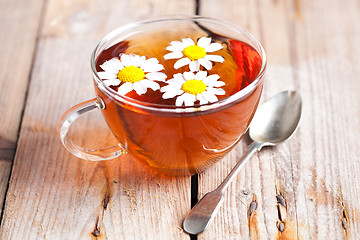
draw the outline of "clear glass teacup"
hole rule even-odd
[[[168,175],[188,175],[198,173],[225,156],[243,137],[257,108],[263,88],[263,77],[266,66],[266,56],[260,43],[250,34],[242,28],[226,22],[198,16],[174,16],[138,22],[118,28],[103,38],[96,47],[91,56],[91,67],[96,98],[81,103],[68,110],[62,117],[58,126],[59,135],[63,144],[71,153],[80,158],[93,161],[106,160],[128,153],[135,159],[150,167]],[[117,145],[104,149],[86,149],[75,144],[68,138],[68,132],[71,125],[79,116],[94,110],[100,110],[108,126],[118,141]]]

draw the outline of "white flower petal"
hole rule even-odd
[[[184,43],[180,41],[172,41],[168,47],[172,47],[170,48],[175,50],[171,50],[166,48],[167,50],[172,51],[180,51],[184,50],[185,46],[186,47]]]
[[[156,82],[145,79],[141,81],[140,80],[141,85],[145,87],[146,88],[150,88],[154,91],[158,90],[159,88],[160,90],[160,85],[157,83]]]
[[[147,61],[145,61],[140,67],[144,72],[146,68],[146,70],[152,69],[150,68],[155,64],[151,63],[147,63]]]
[[[130,60],[130,56],[125,54],[122,54],[120,58],[121,62],[124,66],[125,67],[129,66],[131,65]]]
[[[160,91],[163,92],[172,91],[176,91],[181,90],[181,86],[183,85],[172,84],[171,84],[161,87]]]
[[[119,70],[120,70],[124,67],[122,63],[121,63],[119,59],[115,58],[112,59],[105,62],[101,65],[100,66],[104,71],[117,74]]]
[[[179,73],[173,75],[173,79],[177,80],[175,81],[180,81],[185,82],[185,80],[183,76],[183,74]]]
[[[118,59],[120,58],[113,58],[105,62],[108,64],[112,67],[116,69],[122,69],[124,67],[120,60]]]
[[[207,52],[214,52],[219,50],[223,48],[223,46],[219,43],[213,43],[209,45],[205,48],[206,53]]]
[[[159,61],[155,58],[151,58],[142,63],[140,67],[144,72],[153,72],[160,71],[164,69],[163,65],[159,64]]]
[[[188,46],[195,45],[194,41],[190,38],[186,38],[182,39],[182,41],[186,47]]]
[[[148,63],[145,62],[144,65],[143,63],[141,69],[145,72],[155,72],[160,71],[164,69],[163,65],[160,64]]]
[[[176,52],[182,52],[184,49],[184,44],[180,42],[179,42],[180,44],[171,45],[166,47],[166,50]]]
[[[157,64],[160,62],[155,58],[149,58],[151,59],[147,59],[146,62],[148,64]]]
[[[205,71],[199,71],[198,73],[197,71],[195,78],[199,80],[203,80],[207,78],[207,72]]]
[[[133,66],[138,67],[140,66],[139,62],[140,64],[140,56],[138,55],[133,54],[131,55],[130,56],[130,65]]]
[[[202,37],[198,40],[197,45],[204,48],[208,46],[209,46],[209,45],[211,42],[211,38],[206,37]]]
[[[195,101],[196,101],[196,96],[192,94],[186,93],[183,94],[184,98],[184,102],[185,106],[193,106]]]
[[[217,74],[213,74],[206,77],[207,82],[208,81],[216,81],[221,77]]]
[[[221,81],[213,81],[203,80],[204,83],[209,87],[221,87],[225,85],[225,82]]]
[[[221,56],[217,55],[206,55],[204,58],[211,61],[218,62],[222,63],[224,60],[225,59]]]
[[[212,63],[208,60],[204,58],[200,58],[199,60],[198,58],[199,63],[203,66],[208,70],[210,70],[212,67]]]
[[[213,83],[213,87],[221,87],[225,85],[225,82],[221,81],[216,81],[214,85]]]
[[[204,98],[202,94],[197,94],[196,97],[198,101],[199,99],[200,103],[200,104],[204,104],[208,103],[208,100]]]
[[[200,67],[200,63],[197,61],[191,61],[189,65],[189,67],[190,71],[195,72],[199,71]]]
[[[148,72],[156,72],[160,71],[164,69],[164,66],[161,64],[157,64],[153,66],[152,65],[151,71]]]
[[[185,82],[186,81],[181,81],[181,82],[173,80],[174,81],[168,82],[170,81],[165,82],[168,83],[168,84],[171,88],[182,89],[183,82],[184,84]]]
[[[163,92],[172,91],[170,90],[174,89],[171,85],[168,85],[161,87],[160,91]]]
[[[223,89],[219,88],[207,87],[206,90],[207,92],[212,93],[216,95],[225,95],[225,91]]]
[[[98,72],[98,77],[99,75],[100,79],[106,80],[107,79],[113,79],[117,78],[117,73],[105,72]]]
[[[141,56],[139,60],[139,66],[138,64],[139,68],[146,60],[146,57],[145,56]]]
[[[169,85],[164,86],[160,88],[160,92],[165,92],[175,90],[177,90],[181,88],[177,88],[172,85],[169,84]]]
[[[225,82],[221,81],[219,81],[217,80],[221,77],[217,74],[213,74],[209,76],[205,79],[203,81],[207,86],[212,87],[220,87],[225,85]]]
[[[179,89],[169,89],[169,90],[165,92],[162,96],[163,99],[169,99],[174,97],[178,95],[180,95],[184,93],[185,92]]]
[[[150,72],[152,73],[148,73],[145,75],[147,79],[155,81],[165,81],[165,80],[167,77],[165,73],[159,72]]]
[[[117,92],[121,95],[125,95],[131,91],[133,90],[133,84],[129,82],[125,82],[127,83],[123,83],[119,88]]]
[[[175,87],[179,89],[180,89],[183,84],[184,82],[185,84],[185,81],[181,73],[177,73],[179,74],[174,74],[173,77],[175,77],[166,81],[167,84],[169,84],[164,87],[170,86]]]
[[[180,86],[179,88],[181,88],[182,84],[186,81],[182,80],[178,80],[173,78],[174,79],[171,79],[165,82],[168,83],[169,85]]]
[[[196,77],[194,73],[192,72],[184,72],[183,75],[184,79],[187,80],[195,79]]]
[[[164,54],[164,59],[177,59],[183,57],[183,53],[180,51],[173,51],[175,52],[171,52],[165,55]]]
[[[177,106],[182,106],[184,102],[185,96],[184,97],[185,94],[186,93],[183,94],[178,97],[177,98],[175,104]]]
[[[108,86],[116,86],[120,84],[122,82],[118,79],[106,79],[108,80],[103,80],[104,84],[106,84]]]
[[[211,102],[216,102],[218,99],[213,93],[206,91],[202,93],[202,95],[208,102],[213,103]]]
[[[137,94],[140,95],[145,94],[147,92],[147,88],[141,83],[143,81],[138,81],[140,82],[135,82],[133,83],[133,87]]]
[[[177,61],[174,65],[174,68],[177,69],[178,69],[190,63],[191,61],[189,58],[185,57],[186,58],[182,58]]]

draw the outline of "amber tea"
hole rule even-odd
[[[183,76],[179,76],[179,84],[183,83],[178,92],[195,96],[206,91],[205,81],[211,76],[219,75],[210,79],[218,79],[218,84],[212,87],[220,93],[215,101],[224,99],[238,92],[253,82],[259,73],[262,66],[262,59],[255,49],[245,42],[221,37],[221,41],[208,35],[200,29],[197,32],[193,30],[169,34],[167,30],[160,30],[149,33],[139,34],[116,44],[100,53],[96,61],[96,68],[98,72],[105,73],[106,67],[100,67],[110,60],[120,63],[122,59],[126,59],[122,70],[116,69],[116,77],[122,79],[108,84],[116,93],[127,83],[136,84],[136,67],[143,80],[146,76],[140,65],[135,63],[139,56],[149,59],[155,58],[164,68],[157,72],[166,75],[166,79],[150,79],[159,84],[159,88],[152,89],[150,85],[141,95],[135,90],[128,91],[125,96],[147,103],[172,106],[176,106],[176,102],[181,96],[173,94],[165,98],[166,91],[160,91],[168,86],[167,82],[177,80],[174,75],[187,73],[192,76],[188,80]],[[103,114],[113,132],[120,142],[125,144],[130,153],[143,162],[159,170],[167,172],[179,172],[188,171],[195,173],[212,163],[232,148],[246,129],[258,103],[261,86],[244,101],[221,111],[216,109],[204,114],[195,115],[177,114],[180,116],[172,116],[162,113],[144,113],[131,106],[126,107],[113,104],[109,101],[107,96],[98,91],[103,100],[110,103],[107,109],[103,110]],[[188,63],[178,68],[174,67],[179,60],[188,56],[191,61],[195,61],[197,56],[203,54],[219,57],[219,61],[210,61],[211,68],[200,63],[193,75]],[[186,44],[184,40],[189,41],[189,46],[179,50],[184,52],[181,57],[177,58],[166,59],[167,55],[172,54],[170,46]],[[216,51],[201,54],[201,40],[210,42],[207,46],[216,43]],[[196,98],[192,106],[199,106],[201,101]],[[200,72],[208,78],[202,79],[196,78]],[[121,74],[127,67],[129,72]],[[192,47],[189,51],[186,56],[186,49]],[[112,80],[102,80],[106,83]],[[129,56],[127,60],[124,56]]]
[[[98,98],[96,106],[102,109],[102,113],[109,127],[119,142],[119,146],[136,159],[148,166],[166,174],[185,175],[201,172],[208,166],[220,159],[236,145],[246,131],[258,105],[262,89],[263,74],[266,61],[261,45],[250,35],[243,30],[229,24],[210,19],[198,17],[185,17],[183,18],[163,19],[145,22],[123,29],[119,29],[105,37],[95,50],[92,59],[92,66],[94,73],[94,86]],[[115,157],[122,151],[106,155],[104,150],[101,150],[102,158]],[[72,144],[69,148],[75,152],[80,151]],[[94,103],[87,103],[90,109],[94,108]],[[88,151],[86,155],[92,157],[95,153]],[[82,110],[80,104],[76,110]],[[108,151],[116,150],[115,146]]]

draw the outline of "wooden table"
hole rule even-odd
[[[255,0],[135,0],[131,1],[99,0],[0,0],[0,67],[0,97],[0,203],[2,207],[1,239],[241,239],[360,239],[360,140],[360,2],[355,0]],[[197,13],[226,20],[246,28],[261,41],[269,58],[262,101],[281,91],[295,89],[303,96],[303,116],[300,128],[291,140],[275,148],[269,148],[255,155],[228,190],[224,203],[209,230],[197,236],[190,236],[182,230],[182,221],[196,199],[217,186],[244,152],[247,141],[241,142],[227,157],[198,176],[181,178],[168,178],[149,171],[126,156],[106,162],[88,162],[72,156],[61,144],[56,132],[56,125],[63,112],[78,102],[94,97],[89,64],[90,55],[96,44],[106,33],[121,25],[153,16],[178,13],[191,14]],[[104,144],[114,141],[100,115],[96,114],[82,120],[72,131],[76,141],[88,146],[97,145],[91,139],[102,139]]]

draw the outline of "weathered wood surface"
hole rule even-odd
[[[0,64],[1,68],[0,75],[0,120],[1,124],[0,129],[0,203],[2,207],[8,184],[9,176],[17,142],[19,128],[24,107],[24,102],[27,89],[32,62],[36,47],[36,40],[40,23],[41,22],[43,1],[36,1],[32,2],[24,0],[11,1],[5,0],[0,0],[1,11],[0,18],[0,28],[2,33],[0,35]]]
[[[33,65],[30,85],[20,132],[19,140],[4,211],[0,239],[160,239],[189,239],[180,227],[182,219],[190,207],[190,178],[168,178],[159,176],[144,169],[126,156],[111,161],[94,163],[80,160],[72,156],[63,148],[56,134],[56,125],[62,113],[74,104],[94,97],[89,64],[90,55],[96,44],[106,33],[119,26],[129,22],[156,15],[176,13],[193,14],[195,10],[194,1],[177,1],[168,5],[166,1],[95,1],[51,0],[46,3],[42,27],[38,36],[37,50]],[[88,146],[92,144],[91,140],[104,139],[104,145],[112,141],[106,126],[99,113],[92,118],[84,118],[74,130],[76,140]],[[21,59],[21,53],[16,54]],[[82,131],[86,134],[77,134]]]
[[[303,98],[303,115],[301,125],[295,136],[287,142],[275,148],[267,149],[256,155],[240,174],[237,180],[228,191],[224,204],[209,230],[198,236],[198,239],[239,239],[239,235],[244,239],[360,239],[360,208],[359,173],[360,145],[358,139],[360,135],[360,82],[358,78],[360,70],[358,45],[360,41],[359,7],[358,1],[282,1],[225,1],[227,2],[213,0],[201,5],[200,14],[224,19],[249,29],[263,44],[268,56],[268,67],[263,100],[282,90],[293,89],[299,90]],[[201,175],[199,182],[199,196],[215,188],[227,174],[244,152],[247,143],[243,142],[228,157]]]
[[[149,171],[125,156],[106,162],[88,162],[75,158],[62,147],[56,133],[56,125],[62,113],[71,106],[94,96],[90,78],[89,57],[94,46],[106,33],[123,24],[152,16],[176,13],[193,14],[196,8],[196,0],[169,1],[163,0],[110,1],[60,0],[39,1],[1,0],[0,25],[2,30],[0,57],[1,70],[0,132],[0,205],[7,190],[0,235],[1,239],[191,239],[181,228],[181,223],[190,206],[190,178],[166,178]],[[360,130],[360,83],[357,79],[360,74],[360,49],[360,3],[355,0],[338,1],[276,0],[247,1],[243,0],[201,0],[199,9],[200,14],[230,21],[249,30],[263,43],[268,57],[268,64],[263,101],[282,90],[293,89],[299,90],[303,98],[303,116],[300,128],[293,138],[278,147],[266,149],[254,156],[228,190],[224,204],[208,230],[200,235],[196,239],[356,239],[360,238],[359,144]],[[249,140],[245,139],[224,159],[199,176],[199,197],[217,186],[244,152]],[[73,136],[80,143],[93,147],[92,136],[103,140],[103,146],[114,142],[99,114],[93,114],[74,125]],[[8,191],[7,184],[12,165],[12,172]],[[15,149],[16,156],[12,164]]]

